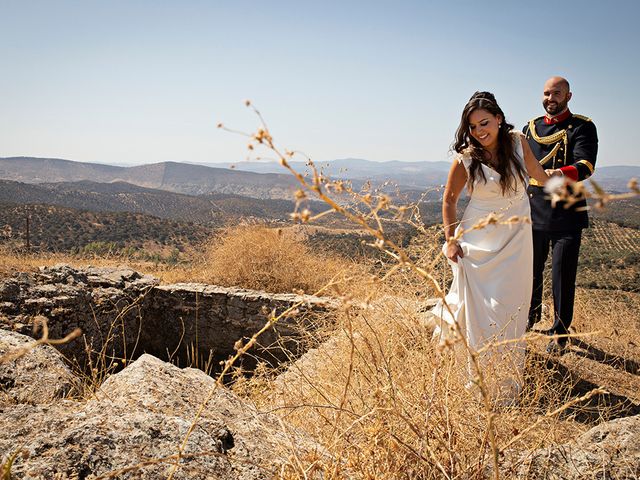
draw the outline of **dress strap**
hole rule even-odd
[[[521,132],[517,131],[513,131],[512,133],[515,137],[514,141],[515,153],[518,160],[526,173],[526,166],[524,160],[524,154],[522,142],[524,141],[524,136]]]
[[[471,158],[468,152],[464,151],[466,152],[458,153],[455,156],[456,161],[464,166],[466,171],[468,172],[471,164]]]

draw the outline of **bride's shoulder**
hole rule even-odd
[[[468,168],[470,163],[471,163],[471,147],[466,148],[460,152],[456,153],[454,157],[459,164],[463,164],[464,166]]]

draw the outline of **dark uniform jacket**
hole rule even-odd
[[[554,124],[546,124],[544,116],[533,119],[524,127],[523,131],[534,154],[544,169],[561,169],[567,178],[577,181],[585,180],[594,173],[598,146],[597,130],[590,118],[569,113],[561,116],[562,120]],[[566,202],[559,202],[552,208],[549,196],[532,178],[528,191],[530,199],[532,223],[533,229],[559,232],[564,231],[575,231],[589,226],[585,200],[578,201],[566,209]]]

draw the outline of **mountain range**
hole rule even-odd
[[[285,174],[243,172],[225,168],[219,168],[185,163],[167,162],[127,167],[71,161],[60,159],[25,157],[0,158],[0,179],[10,180],[33,184],[88,181],[103,183],[124,182],[143,187],[193,195],[209,193],[221,193],[236,194],[260,198],[291,198],[297,182],[291,175]]]
[[[386,182],[390,181],[398,185],[404,190],[435,187],[446,183],[448,173],[451,167],[451,162],[440,161],[432,162],[407,162],[397,161],[375,162],[362,159],[349,158],[316,163],[316,168],[331,178],[345,178],[362,182],[369,180],[375,185],[381,185]],[[640,166],[605,166],[597,168],[591,179],[606,190],[618,192],[628,191],[628,183],[631,178],[636,178],[640,180]],[[234,164],[204,164],[210,166],[223,166],[249,172],[268,173],[275,173],[281,171],[282,167],[274,162],[265,162],[247,161]],[[304,162],[292,162],[292,166],[299,172],[310,171]]]
[[[376,162],[363,159],[348,158],[315,163],[316,168],[325,175],[331,178],[357,180],[361,182],[370,181],[375,185],[381,185],[386,182],[390,181],[403,187],[431,187],[445,183],[452,163],[443,161],[431,162],[408,162],[396,161]],[[233,164],[228,163],[216,165],[243,171],[261,173],[278,173],[284,169],[276,162],[247,161]],[[310,173],[310,169],[305,162],[294,162],[290,165],[297,171]],[[212,167],[217,164],[204,164]]]
[[[103,183],[88,181],[32,184],[7,180],[0,180],[0,202],[19,204],[33,204],[50,205],[97,212],[127,212],[151,215],[161,218],[219,226],[231,220],[254,218],[274,220],[287,220],[294,207],[294,201],[290,199],[258,199],[234,194],[212,193],[194,196],[157,189],[152,189],[123,182]]]
[[[143,187],[191,195],[211,193],[233,194],[262,199],[271,198],[291,199],[297,185],[295,179],[281,166],[275,162],[248,161],[231,164],[199,164],[167,162],[127,167],[47,158],[21,157],[0,158],[0,179],[10,180],[33,184],[88,181],[103,183],[124,182]],[[329,178],[352,180],[356,189],[369,180],[374,187],[392,184],[403,190],[412,190],[437,186],[445,183],[451,162],[405,162],[399,161],[377,162],[361,159],[340,159],[316,164],[316,168]],[[640,178],[640,166],[604,166],[596,169],[593,180],[608,191],[628,191],[627,184],[630,178]],[[304,162],[292,162],[292,167],[300,173],[311,172]]]
[[[32,244],[38,248],[59,251],[84,248],[97,242],[112,243],[120,248],[131,247],[138,249],[182,247],[209,237],[215,229],[247,220],[290,222],[290,213],[294,210],[293,192],[297,185],[290,174],[277,174],[270,170],[281,166],[262,163],[242,164],[242,168],[254,168],[263,172],[253,172],[222,168],[171,162],[133,167],[126,167],[76,162],[65,160],[17,157],[0,159],[0,237],[19,244],[24,234],[26,217],[31,218]],[[420,209],[422,221],[427,224],[440,222],[442,189],[436,185],[444,182],[449,165],[444,162],[408,164],[404,162],[377,162],[342,160],[318,166],[326,176],[352,178],[354,184],[363,183],[367,177],[374,183],[396,182],[400,195],[392,201],[399,204],[421,200]],[[595,217],[637,228],[640,223],[640,197],[616,202],[615,208],[591,212]],[[602,167],[598,172],[598,184],[610,191],[626,191],[626,185],[631,177],[640,177],[640,167]],[[353,228],[351,224],[338,216],[328,215],[319,220],[320,224],[340,228]],[[304,206],[316,214],[327,209],[326,204],[305,200]],[[296,163],[293,167],[302,172],[307,166]]]

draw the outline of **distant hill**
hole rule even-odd
[[[124,212],[137,213],[186,222],[191,222],[212,227],[219,227],[244,221],[271,221],[290,222],[290,215],[296,206],[292,199],[261,199],[232,194],[213,193],[195,196],[142,187],[123,182],[99,183],[87,181],[33,184],[4,180],[0,180],[0,202],[27,204],[49,205],[96,212]],[[336,215],[320,218],[318,223],[322,225],[340,225],[349,224],[346,220]],[[326,204],[316,201],[305,201],[303,207],[318,213],[328,208]]]
[[[617,200],[609,204],[602,210],[598,210],[592,209],[589,213],[591,218],[598,220],[614,223],[624,227],[640,229],[640,197],[635,197],[629,199]],[[593,206],[593,202],[590,200],[588,205]]]
[[[0,179],[36,184],[47,183],[89,181],[103,183],[124,182],[144,187],[194,195],[209,193],[224,193],[244,195],[259,198],[292,198],[292,194],[297,184],[294,178],[287,174],[261,174],[185,163],[167,162],[138,166],[124,167],[90,163],[76,162],[67,160],[25,157],[0,158]]]
[[[103,183],[124,182],[143,187],[193,195],[212,193],[234,194],[249,197],[291,199],[297,186],[295,179],[277,162],[240,162],[233,164],[196,164],[169,162],[127,167],[70,161],[66,160],[25,157],[0,158],[0,179],[10,180],[33,184],[87,181]],[[405,162],[399,161],[377,162],[361,159],[340,159],[316,163],[317,168],[325,175],[333,179],[345,179],[353,181],[356,190],[366,181],[370,181],[375,188],[384,185],[387,192],[397,188],[403,191],[434,187],[445,184],[451,161],[427,162]],[[630,178],[640,178],[640,166],[597,167],[593,179],[608,191],[627,191],[627,184]],[[310,172],[304,162],[292,162],[292,166],[299,172]]]
[[[126,212],[92,212],[51,205],[29,205],[0,202],[0,233],[2,242],[22,247],[25,242],[26,218],[29,217],[30,233],[30,244],[35,250],[64,252],[85,250],[89,247],[100,245],[115,250],[129,249],[150,252],[165,249],[181,249],[205,240],[212,235],[214,229],[189,222],[182,222],[162,219],[149,215]]]
[[[361,159],[340,159],[326,162],[317,162],[316,166],[330,177],[357,180],[371,180],[378,185],[389,180],[407,189],[411,187],[432,187],[446,183],[448,172],[451,166],[451,161],[423,162],[407,162],[397,161],[377,162]],[[640,166],[604,166],[597,168],[592,179],[608,191],[628,191],[627,184],[632,177],[640,180]],[[240,162],[233,164],[206,164],[211,166],[215,165],[229,168],[232,166],[237,170],[265,173],[277,173],[282,171],[282,167],[275,162],[254,162]],[[309,171],[304,162],[292,162],[292,166],[300,172]]]
[[[607,191],[612,192],[624,192],[628,191],[628,183],[630,179],[635,178],[640,182],[640,166],[609,166],[597,168],[592,178],[600,186]]]
[[[7,202],[27,204],[48,204],[83,210],[141,213],[156,216],[161,218],[195,222],[220,226],[224,223],[234,219],[252,217],[270,220],[287,219],[294,208],[294,200],[276,199],[258,199],[232,194],[221,194],[217,193],[195,196],[142,187],[123,182],[101,183],[87,181],[54,183],[30,184],[12,181],[0,180],[0,202]]]
[[[403,187],[429,187],[444,184],[452,162],[439,161],[435,162],[408,162],[396,161],[378,162],[361,159],[348,158],[314,163],[317,168],[324,174],[334,179],[342,179],[357,180],[361,182],[369,180],[377,187],[385,182],[390,181]],[[281,173],[284,169],[276,162],[265,162],[249,161],[245,162],[216,164],[205,164],[209,166],[223,166],[227,168],[233,168],[237,170],[264,173]],[[291,166],[299,172],[311,172],[306,163],[293,161]]]

